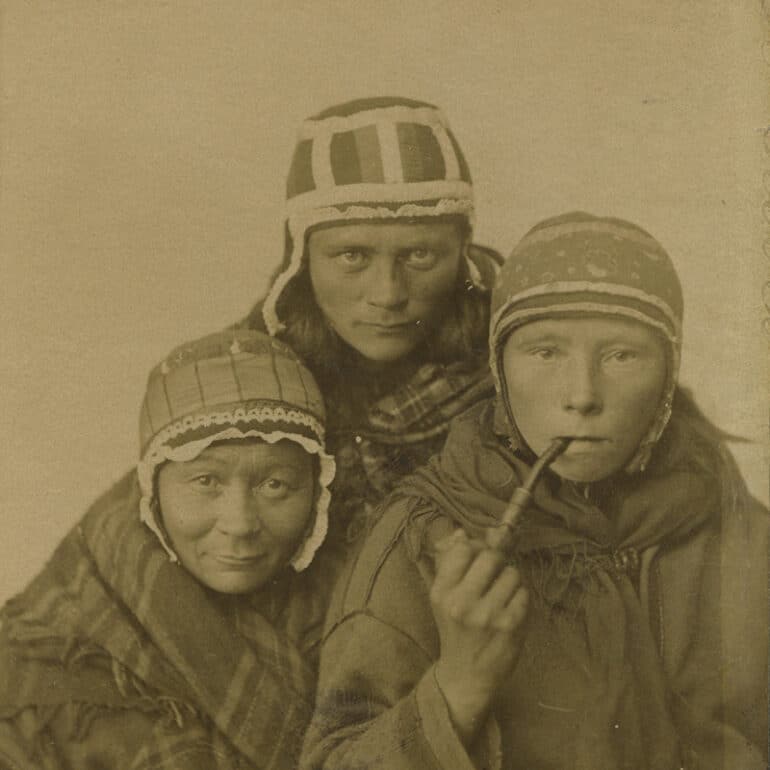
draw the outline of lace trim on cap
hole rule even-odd
[[[286,214],[289,219],[307,214],[313,215],[327,207],[362,204],[368,212],[376,211],[379,204],[397,204],[402,203],[406,206],[415,205],[421,201],[433,201],[436,207],[446,202],[462,208],[462,211],[447,213],[463,213],[470,217],[473,209],[473,186],[466,181],[457,179],[438,179],[417,182],[411,181],[393,181],[354,183],[326,188],[313,189],[290,198],[286,203]],[[433,212],[424,208],[422,214],[402,214],[398,216],[430,216]],[[348,218],[346,213],[341,215],[337,210],[335,218]],[[369,218],[376,215],[369,213],[363,218]],[[392,210],[387,216],[394,216]]]
[[[343,211],[333,206],[301,211],[289,215],[288,225],[293,247],[286,270],[276,278],[265,299],[262,312],[268,333],[273,336],[285,329],[285,325],[279,319],[276,310],[277,301],[288,283],[301,269],[305,247],[305,235],[308,229],[318,224],[335,221],[382,219],[415,218],[460,214],[467,217],[472,226],[473,200],[442,199],[430,206],[423,206],[416,203],[407,203],[395,209],[384,207],[357,205],[350,206]],[[466,255],[466,260],[474,285],[482,287],[479,271]],[[404,184],[405,193],[414,199],[414,184]],[[356,187],[367,187],[365,184]],[[468,183],[463,183],[469,189]]]
[[[155,435],[142,456],[147,458],[156,448],[164,445],[171,439],[197,429],[214,425],[233,425],[240,422],[284,422],[307,426],[323,443],[325,435],[324,428],[319,420],[307,412],[288,407],[264,404],[247,409],[242,407],[218,412],[208,412],[196,415],[188,415],[171,423]]]
[[[327,454],[320,442],[300,435],[281,431],[264,432],[257,430],[242,430],[231,425],[223,430],[199,440],[189,442],[175,448],[165,445],[155,446],[152,452],[147,452],[137,466],[138,479],[142,495],[140,502],[140,519],[157,537],[172,562],[178,563],[179,559],[164,534],[153,505],[154,481],[157,468],[167,461],[186,462],[194,459],[214,442],[233,439],[258,438],[268,443],[276,443],[284,438],[299,444],[306,452],[319,456],[319,491],[315,506],[315,516],[313,527],[290,560],[292,567],[298,572],[307,568],[326,536],[328,529],[328,511],[331,497],[329,487],[334,477],[336,468],[334,458]]]

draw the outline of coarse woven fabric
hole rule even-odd
[[[532,595],[523,650],[510,677],[501,682],[481,739],[489,762],[480,764],[460,744],[431,672],[441,650],[429,599],[436,542],[459,526],[476,538],[498,522],[511,494],[530,469],[495,430],[495,402],[480,403],[455,421],[443,452],[397,488],[348,573],[338,584],[327,621],[316,707],[303,754],[303,770],[360,766],[396,770],[557,768],[568,770],[763,770],[767,760],[767,604],[768,512],[749,496],[733,462],[687,397],[679,392],[670,427],[644,474],[621,476],[586,499],[572,484],[547,474],[524,513],[514,555]],[[492,741],[498,727],[499,747]]]
[[[137,511],[139,490],[134,476],[127,479],[94,507],[63,541],[44,570],[23,593],[9,602],[0,613],[0,766],[31,770],[59,770],[88,767],[217,769],[253,768],[294,770],[299,745],[312,708],[317,648],[330,580],[318,578],[328,566],[316,562],[304,573],[285,572],[261,592],[250,596],[223,596],[207,589],[182,568],[170,562],[154,536],[140,523]]]
[[[435,105],[399,97],[370,97],[334,106],[306,120],[301,126],[287,181],[286,226],[286,244],[283,263],[271,286],[262,308],[266,329],[272,336],[284,328],[276,310],[279,298],[293,279],[304,269],[306,237],[311,228],[321,224],[369,221],[399,221],[450,216],[463,218],[471,231],[474,212],[473,190],[468,165],[443,113]],[[473,285],[482,286],[484,279],[470,255],[466,253],[465,270]]]
[[[333,392],[330,388],[324,395],[328,411],[326,445],[328,452],[334,455],[336,469],[332,484],[328,534],[325,547],[337,548],[352,554],[377,513],[379,504],[400,479],[417,469],[442,447],[453,418],[494,392],[493,378],[488,369],[486,350],[473,358],[448,364],[426,363],[409,378],[380,397],[372,396],[376,382],[352,368]],[[261,303],[242,323],[263,326]],[[352,398],[357,402],[357,419],[352,423],[343,416]]]

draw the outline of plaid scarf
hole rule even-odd
[[[356,542],[370,525],[378,503],[390,492],[398,481],[416,470],[443,446],[452,419],[493,393],[493,382],[485,361],[479,362],[459,362],[449,365],[423,364],[409,381],[371,405],[362,424],[349,429],[337,428],[331,423],[327,445],[336,455],[337,475],[332,486],[332,527],[344,525],[343,540],[348,543]]]
[[[285,581],[273,582],[266,597],[228,597],[209,591],[179,566],[171,563],[152,533],[138,520],[138,485],[131,474],[92,509],[60,545],[48,565],[26,590],[3,608],[0,635],[0,720],[12,720],[25,710],[35,713],[41,739],[48,724],[76,705],[66,744],[86,741],[98,715],[119,709],[125,714],[150,714],[152,719],[135,742],[121,735],[123,720],[113,726],[115,744],[130,747],[134,764],[121,754],[119,766],[185,768],[292,768],[312,709],[315,682],[314,645],[320,630],[327,598],[314,589],[318,573],[286,574]],[[37,740],[39,766],[49,766],[44,759],[46,740]]]

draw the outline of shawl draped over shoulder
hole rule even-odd
[[[499,435],[495,401],[489,400],[456,419],[442,453],[399,486],[334,595],[322,654],[318,700],[302,760],[306,768],[368,767],[392,770],[487,767],[598,770],[760,770],[767,762],[767,511],[748,494],[728,453],[707,438],[696,416],[678,408],[646,472],[595,486],[588,495],[551,473],[542,479],[518,529],[514,557],[532,594],[525,645],[509,680],[501,684],[487,725],[471,757],[457,738],[431,670],[440,650],[428,598],[435,542],[459,525],[476,537],[496,521],[530,467]]]
[[[206,588],[166,555],[154,535],[138,519],[138,486],[132,474],[107,493],[64,539],[44,569],[22,594],[8,602],[0,615],[0,766],[24,769],[107,767],[138,768],[293,768],[314,700],[316,650],[327,600],[324,591],[329,582],[317,580],[323,559],[302,574],[286,572],[255,596],[222,596]]]

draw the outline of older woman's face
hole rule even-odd
[[[504,344],[502,354],[508,401],[519,431],[530,448],[539,456],[557,436],[573,438],[565,451],[551,466],[563,478],[581,482],[598,481],[623,468],[633,456],[660,406],[666,381],[667,361],[664,344],[650,327],[635,321],[598,315],[594,317],[535,320],[515,329]]]
[[[455,222],[410,222],[341,224],[316,230],[309,235],[307,243],[310,276],[316,300],[328,322],[342,339],[366,358],[379,362],[393,362],[411,353],[424,338],[431,326],[439,321],[455,288],[464,245],[460,228]]]
[[[285,439],[273,445],[255,439],[215,443],[190,462],[167,462],[158,473],[158,494],[162,521],[173,548],[184,567],[209,588],[229,595],[255,591],[288,564],[307,532],[314,504],[314,470],[311,456],[294,442]]]

